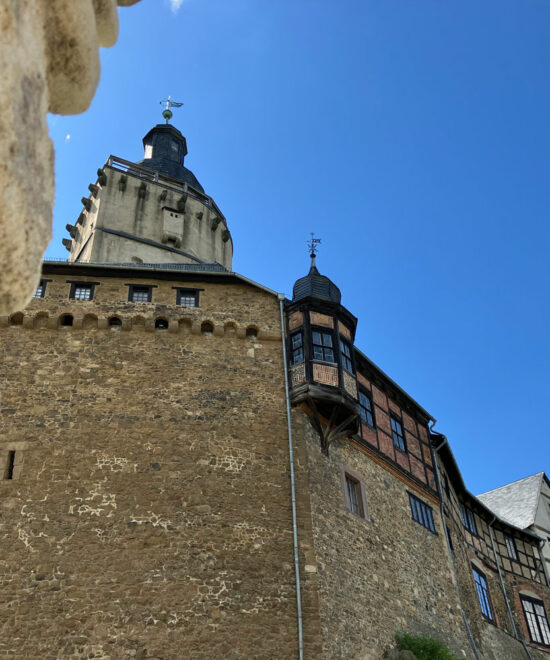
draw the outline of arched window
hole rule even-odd
[[[66,327],[73,326],[74,319],[72,314],[65,314],[60,317],[59,325],[62,327]]]
[[[208,321],[204,321],[201,325],[201,333],[204,335],[212,335],[214,330],[213,325],[212,323]]]
[[[155,329],[165,330],[168,329],[169,324],[167,320],[162,318],[159,318],[155,320]]]
[[[122,322],[120,318],[115,316],[108,318],[108,323],[109,327],[114,328],[119,328],[122,326]]]

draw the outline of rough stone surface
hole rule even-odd
[[[90,105],[99,77],[98,46],[115,43],[118,28],[115,0],[49,0],[45,2],[19,2],[4,0],[0,5],[0,67],[2,71],[0,102],[0,255],[2,270],[0,277],[0,314],[8,314],[25,306],[38,282],[41,258],[51,236],[51,217],[54,191],[53,148],[47,133],[46,112],[69,114],[83,111]]]
[[[192,284],[202,289],[199,308],[176,307],[173,281],[155,281],[155,303],[127,303],[127,284],[134,279],[98,277],[93,301],[68,301],[68,276],[48,275],[46,294],[0,330],[2,450],[16,450],[17,473],[12,480],[0,480],[1,607],[10,633],[0,639],[0,654],[20,658],[291,658],[297,656],[296,609],[283,365],[277,297],[250,286],[215,284],[203,279]],[[319,653],[314,596],[310,595],[317,576],[304,577],[306,658]],[[301,529],[307,529],[307,498],[298,502]],[[306,542],[301,548],[302,573],[312,561]],[[58,327],[58,317],[69,312],[75,319],[72,327]],[[158,316],[170,321],[169,330],[155,330],[153,323]],[[123,326],[107,328],[107,319],[117,314]],[[244,336],[246,327],[256,326],[258,338]],[[303,484],[305,464],[297,464],[297,479]],[[214,332],[200,333],[204,320],[213,324]]]

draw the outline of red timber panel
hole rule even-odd
[[[372,393],[374,402],[384,410],[388,410],[387,400],[385,394],[375,386],[373,384],[372,389]]]
[[[426,476],[424,466],[422,462],[411,455],[410,458],[411,471],[414,476],[426,484]]]
[[[395,460],[395,453],[392,438],[388,436],[379,430],[378,435],[379,447],[381,451],[393,460]]]

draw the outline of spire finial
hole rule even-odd
[[[183,102],[176,102],[172,101],[170,96],[168,96],[167,99],[161,101],[160,104],[165,104],[165,108],[162,113],[162,115],[165,119],[167,125],[170,119],[172,118],[173,114],[170,108],[173,107],[180,107],[184,105]]]
[[[314,232],[311,232],[311,239],[307,243],[310,255],[312,261],[311,266],[314,267],[315,265],[315,259],[319,244],[321,243],[321,238],[315,238]]]

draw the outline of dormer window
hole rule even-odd
[[[334,353],[333,348],[332,333],[319,330],[313,330],[312,333],[313,357],[317,360],[334,363]]]

